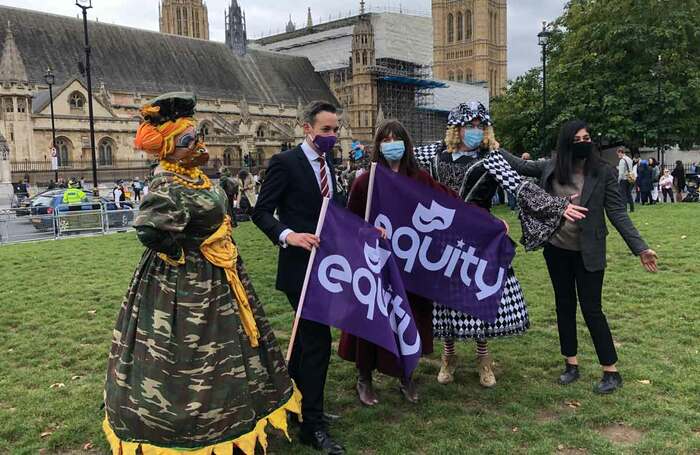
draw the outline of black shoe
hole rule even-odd
[[[617,372],[604,372],[601,380],[594,388],[594,392],[600,394],[608,394],[612,393],[619,388],[622,388],[623,382],[621,375]]]
[[[341,455],[345,453],[345,449],[339,444],[333,440],[327,431],[320,429],[322,430],[317,430],[312,433],[308,433],[303,430],[300,434],[300,441],[304,444],[312,447],[318,451],[322,451],[326,454],[331,455]]]
[[[559,376],[559,385],[566,385],[570,384],[574,382],[580,378],[580,374],[579,372],[578,365],[573,365],[566,362],[566,367],[564,372]]]

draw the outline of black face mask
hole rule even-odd
[[[593,146],[592,142],[579,142],[572,145],[572,154],[575,159],[585,159],[587,158],[592,154]]]

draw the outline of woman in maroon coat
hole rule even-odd
[[[340,357],[349,361],[354,361],[358,370],[357,391],[362,405],[373,406],[379,402],[372,385],[372,374],[373,370],[401,379],[400,391],[407,400],[414,403],[418,401],[417,389],[412,379],[403,379],[402,369],[393,354],[374,344],[343,331],[340,339],[339,352]],[[429,174],[418,168],[413,153],[413,145],[410,135],[402,124],[396,120],[387,120],[380,125],[375,136],[373,161],[394,171],[410,177],[423,184],[457,197],[456,193],[432,179]],[[413,294],[408,293],[409,302],[422,343],[422,354],[429,354],[433,352],[432,318],[432,301]],[[364,218],[367,200],[370,172],[365,172],[353,182],[347,207],[356,214]]]

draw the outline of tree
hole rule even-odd
[[[548,106],[546,144],[549,149],[554,146],[559,125],[573,118],[584,118],[595,132],[612,141],[623,141],[632,147],[651,146],[666,142],[679,143],[685,146],[700,142],[700,22],[700,0],[570,0],[562,15],[552,25],[547,72]],[[511,83],[504,96],[494,101],[494,117],[498,125],[499,136],[506,145],[533,147],[538,141],[531,142],[524,126],[528,122],[541,133],[541,71],[534,69]],[[657,96],[660,83],[662,97]],[[661,67],[656,65],[661,55]]]

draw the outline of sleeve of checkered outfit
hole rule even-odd
[[[431,164],[435,156],[440,152],[443,147],[441,142],[436,142],[438,143],[430,144],[425,146],[414,148],[414,155],[417,162],[419,166],[426,170],[430,169]]]
[[[484,165],[488,172],[495,177],[500,186],[504,189],[516,194],[523,181],[520,176],[503,157],[499,152],[494,150],[488,156],[484,162]]]

